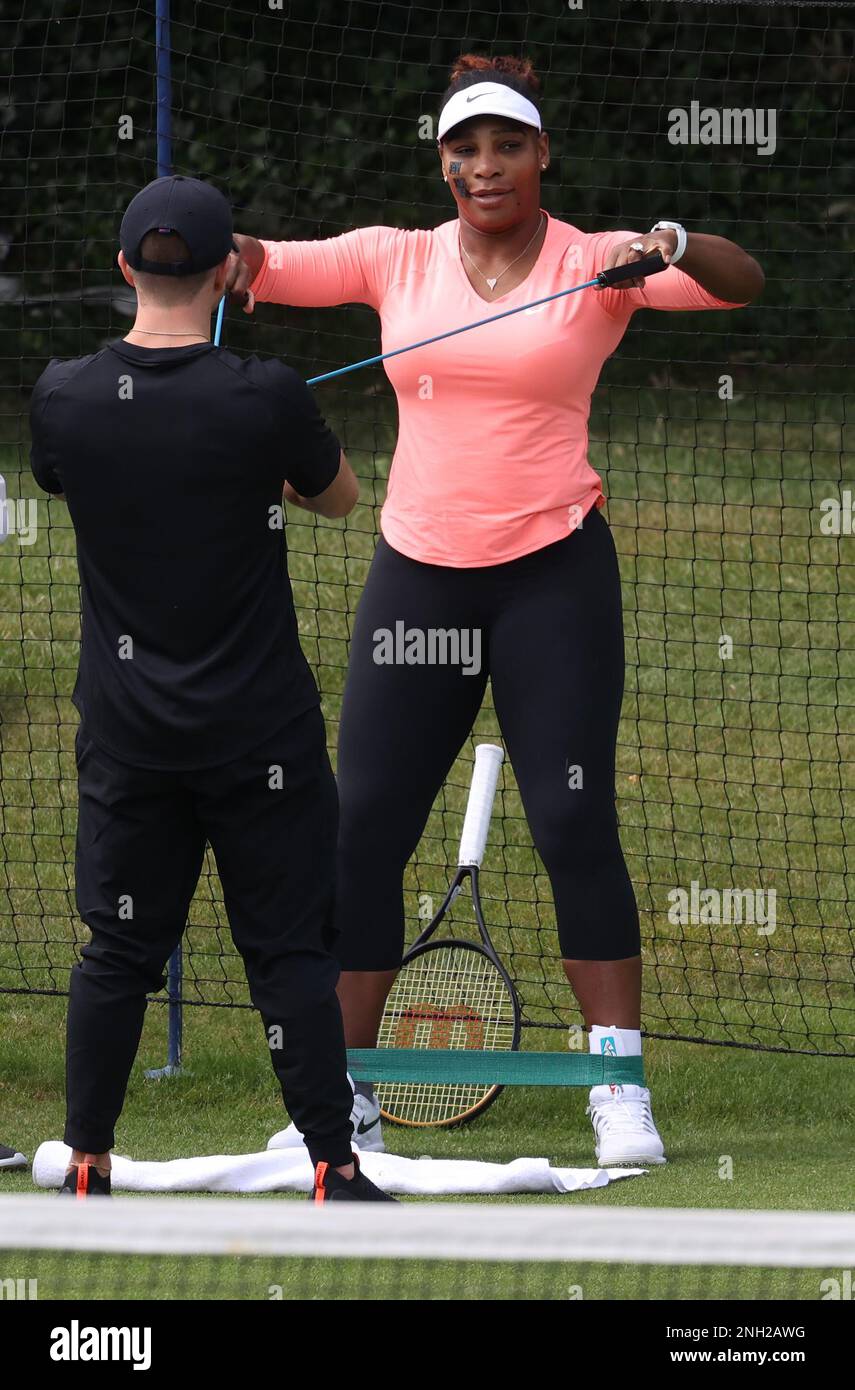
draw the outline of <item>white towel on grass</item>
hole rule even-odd
[[[523,1193],[557,1194],[603,1187],[612,1180],[644,1174],[645,1169],[602,1169],[552,1168],[547,1159],[521,1158],[505,1164],[468,1160],[412,1159],[386,1153],[367,1152],[359,1155],[364,1174],[385,1191],[400,1195],[441,1195]],[[140,1161],[114,1154],[111,1186],[117,1192],[213,1192],[258,1193],[277,1191],[310,1191],[314,1172],[305,1147],[301,1147],[247,1154],[192,1157],[162,1162]],[[59,1141],[41,1143],[33,1163],[33,1178],[38,1187],[59,1188],[72,1150]]]

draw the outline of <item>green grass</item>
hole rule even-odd
[[[467,1262],[462,1261],[285,1259],[241,1257],[151,1257],[59,1256],[52,1252],[0,1251],[5,1269],[26,1272],[27,1279],[37,1279],[39,1300],[76,1298],[84,1288],[88,1300],[128,1299],[293,1301],[366,1300],[506,1301],[695,1300],[820,1300],[824,1279],[840,1279],[840,1270],[771,1270],[756,1268],[645,1267],[607,1264]]]
[[[583,1200],[613,1204],[825,1210],[851,1207],[851,1135],[855,1114],[851,1060],[776,1055],[691,1044],[652,1042],[646,1048],[646,1069],[671,1162],[643,1179],[626,1180],[606,1191],[586,1194]],[[124,1115],[117,1133],[116,1150],[138,1158],[165,1159],[192,1154],[259,1151],[286,1121],[257,1015],[237,1011],[198,1009],[186,1010],[186,1076],[158,1082],[146,1081],[142,1071],[165,1061],[165,1009],[151,1005]],[[508,1088],[478,1121],[448,1132],[388,1128],[389,1147],[405,1155],[509,1161],[523,1155],[543,1156],[562,1166],[592,1166],[593,1150],[584,1089]],[[0,996],[0,1138],[32,1155],[39,1142],[63,1135],[64,1000]],[[34,1190],[28,1173],[0,1173],[3,1191]],[[722,1155],[733,1159],[733,1180],[719,1177]]]
[[[836,1209],[850,1205],[855,938],[850,905],[855,677],[853,540],[819,534],[819,503],[844,487],[851,401],[841,396],[745,396],[728,405],[689,391],[649,391],[611,386],[599,390],[591,423],[591,460],[604,479],[623,579],[628,670],[616,776],[621,832],[640,907],[645,959],[645,1025],[650,1032],[842,1054],[831,1059],[653,1042],[647,1052],[657,1114],[672,1160],[666,1169],[567,1201],[620,1205]],[[0,548],[0,718],[3,728],[0,846],[0,988],[63,989],[82,927],[75,917],[72,877],[75,807],[73,686],[79,621],[73,535],[63,503],[42,503],[36,544]],[[284,1121],[256,1019],[244,1010],[187,1009],[187,1076],[165,1083],[145,1082],[141,1069],[164,1062],[166,1010],[153,1006],[118,1139],[119,1150],[149,1158],[259,1149]],[[289,518],[290,566],[304,647],[318,678],[334,751],[351,621],[374,546],[394,432],[382,402],[348,399],[346,418],[331,397],[327,407],[363,480],[363,503],[345,523],[308,524],[303,513]],[[561,1047],[566,1025],[577,1020],[558,963],[549,883],[531,844],[512,770],[507,764],[482,883],[490,931],[521,987],[527,1019],[556,1030],[528,1036],[529,1045]],[[588,1165],[593,1152],[582,1092],[510,1091],[474,1126],[450,1133],[393,1132],[391,1142],[401,1153],[506,1160],[533,1152],[565,1165]],[[0,1138],[32,1152],[42,1139],[62,1134],[62,1000],[0,995]],[[245,1002],[245,983],[227,931],[215,866],[209,861],[191,912],[184,982],[192,999]],[[442,893],[462,820],[472,750],[465,749],[435,806],[404,888],[411,931],[424,895]],[[695,879],[703,886],[776,890],[777,930],[767,937],[748,924],[671,924],[667,893]],[[531,1266],[522,1293],[564,1297],[573,1271]],[[262,1269],[220,1272],[223,1289],[264,1288]],[[2,457],[11,496],[39,496],[32,479]],[[186,1264],[162,1273],[166,1294],[187,1297]],[[498,735],[489,695],[474,730],[477,739]],[[288,1288],[321,1287],[324,1270],[287,1275]],[[28,1174],[1,1173],[0,1192],[29,1190]],[[398,1289],[400,1271],[375,1269],[375,1289]],[[517,1273],[495,1271],[496,1287],[515,1297]],[[151,1270],[127,1267],[130,1288],[145,1290]],[[615,1287],[602,1271],[585,1276],[601,1295]],[[472,928],[465,897],[457,906],[460,930]],[[722,632],[734,638],[732,659],[718,654]],[[425,1270],[415,1270],[412,1297],[424,1296]],[[454,1296],[488,1296],[477,1280]],[[456,1276],[444,1270],[436,1287],[450,1289]],[[725,1157],[732,1160],[732,1180],[720,1176]],[[211,1273],[197,1267],[197,1290]],[[729,1275],[713,1286],[726,1297]],[[620,1288],[638,1288],[629,1271]]]
[[[656,1116],[670,1154],[667,1166],[597,1191],[562,1197],[513,1196],[491,1198],[490,1202],[799,1210],[845,1210],[852,1207],[851,1134],[855,1116],[850,1060],[791,1056],[652,1041],[646,1052]],[[165,1060],[165,1010],[152,1005],[115,1148],[135,1158],[162,1160],[195,1154],[257,1152],[286,1121],[257,1018],[239,1011],[188,1010],[185,1076],[158,1082],[144,1080],[143,1070]],[[435,1266],[351,1268],[335,1265],[336,1288],[357,1297],[456,1297],[571,1297],[573,1285],[582,1284],[585,1297],[818,1297],[820,1272],[706,1271],[702,1277],[680,1270],[532,1265],[491,1269]],[[450,1132],[387,1130],[387,1145],[403,1155],[507,1161],[523,1156],[547,1157],[553,1165],[589,1167],[594,1159],[584,1090],[506,1089],[489,1111],[471,1125]],[[40,1141],[62,1137],[64,1000],[0,997],[0,1138],[32,1155]],[[123,1261],[118,1271],[103,1260],[93,1262],[86,1280],[94,1295],[113,1296],[117,1286],[128,1296],[191,1297],[268,1297],[268,1286],[282,1284],[285,1296],[326,1296],[334,1268],[330,1262],[268,1261]],[[68,1267],[46,1255],[34,1276],[31,1256],[27,1256],[28,1277],[40,1277],[40,1297],[60,1296]],[[0,1173],[0,1193],[34,1191],[29,1171]],[[283,1193],[269,1198],[272,1203],[303,1198]],[[9,1256],[2,1268],[18,1268]]]

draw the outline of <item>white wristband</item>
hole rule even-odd
[[[685,229],[681,224],[670,221],[658,221],[651,230],[651,233],[663,229],[674,230],[677,234],[677,243],[675,251],[672,255],[669,264],[674,265],[680,260],[686,250],[687,242],[687,234]]]

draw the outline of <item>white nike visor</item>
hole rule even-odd
[[[484,82],[471,85],[455,93],[443,107],[439,117],[438,142],[455,126],[467,120],[483,115],[502,116],[532,127],[540,132],[542,128],[540,116],[534,104],[525,97],[506,85],[489,82]]]

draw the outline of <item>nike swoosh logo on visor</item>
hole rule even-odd
[[[489,96],[495,94],[492,92],[485,92],[470,96],[466,98],[467,103],[469,103],[473,100],[480,99],[486,96]]]

